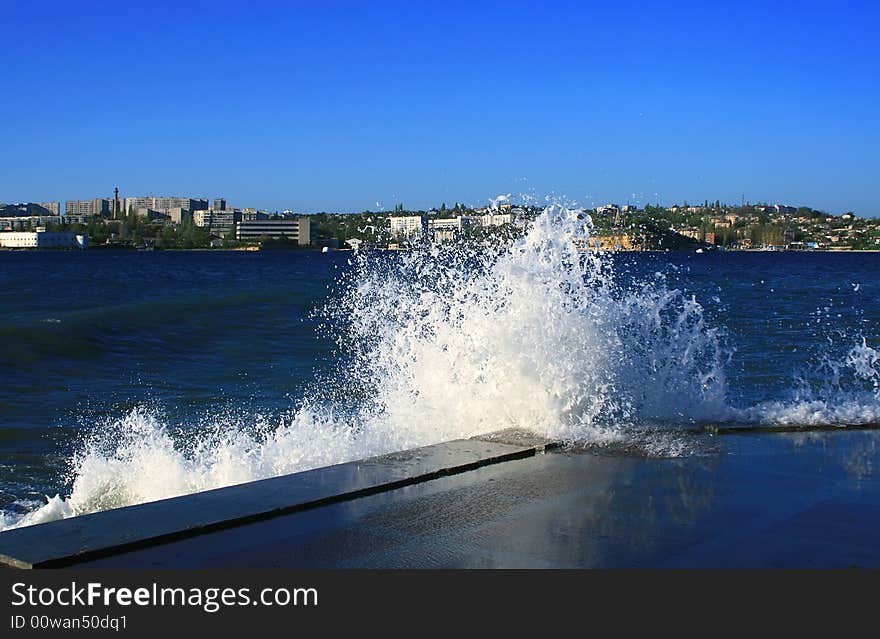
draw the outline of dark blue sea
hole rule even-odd
[[[311,395],[318,393],[352,359],[344,340],[357,338],[329,325],[326,318],[354,312],[342,299],[350,284],[352,253],[304,251],[222,252],[120,252],[89,250],[81,252],[0,252],[0,506],[12,522],[54,496],[69,497],[77,480],[93,501],[100,491],[129,491],[110,506],[164,496],[154,485],[136,494],[113,474],[144,473],[141,482],[161,484],[170,474],[232,473],[216,482],[181,479],[187,490],[252,478],[246,470],[237,475],[191,441],[177,451],[174,442],[186,440],[187,429],[214,430],[216,435],[199,440],[206,446],[225,446],[226,457],[242,456],[263,474],[289,469],[278,458],[296,454],[297,448],[273,432],[280,420],[292,420],[311,442],[352,436],[351,431],[326,430],[293,415]],[[700,335],[710,332],[720,345],[726,405],[760,423],[762,410],[794,419],[869,422],[877,415],[880,326],[880,253],[717,253],[624,253],[611,259],[622,287],[646,282],[700,305]],[[103,437],[96,431],[117,429],[124,420],[132,421],[126,434]],[[234,430],[252,422],[255,430],[239,439]],[[398,259],[378,252],[368,259],[378,262]],[[675,334],[680,328],[673,322],[662,330]],[[706,421],[683,413],[682,422]]]

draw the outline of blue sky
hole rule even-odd
[[[4,2],[0,8],[3,43],[0,53],[0,202],[63,200],[109,195],[117,184],[123,195],[225,196],[232,205],[299,211],[389,209],[399,202],[416,209],[458,200],[480,205],[498,193],[559,194],[583,204],[746,200],[805,204],[830,211],[880,215],[880,9],[876,3],[828,3],[530,2],[263,2],[42,2]]]

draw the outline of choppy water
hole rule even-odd
[[[601,444],[625,441],[649,426],[672,430],[697,423],[860,423],[880,421],[880,254],[679,253],[621,254],[600,259],[576,253],[570,240],[584,233],[584,220],[564,208],[552,208],[518,241],[479,247],[434,247],[411,253],[228,252],[0,253],[0,509],[0,526],[20,525],[245,481],[512,426],[524,427],[555,437]]]

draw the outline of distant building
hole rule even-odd
[[[173,209],[185,209],[189,211],[205,210],[209,208],[207,199],[197,199],[185,197],[171,197],[139,196],[137,197],[128,197],[124,199],[124,205],[125,211],[131,211],[139,209],[149,209],[165,213],[169,213]]]
[[[84,215],[65,214],[62,219],[65,223],[72,224],[87,224],[91,216],[83,214]],[[1,225],[0,229],[2,229]]]
[[[465,216],[460,216],[453,218],[444,218],[430,219],[428,222],[428,228],[435,242],[441,242],[452,241],[469,230],[472,223],[472,218]]]
[[[141,209],[153,209],[153,197],[127,197],[123,199],[124,205],[124,210],[127,214],[130,211]]]
[[[242,221],[235,226],[235,238],[240,241],[254,241],[264,237],[274,239],[287,238],[302,246],[311,245],[313,232],[310,219],[306,217],[295,218]]]
[[[166,214],[172,223],[176,224],[180,224],[193,221],[193,211],[183,208],[177,207],[169,210]]]
[[[56,201],[54,202],[46,202],[40,203],[40,206],[47,210],[51,214],[54,216],[61,216],[61,202]]]
[[[426,215],[420,215],[418,216],[403,216],[397,217],[393,216],[389,218],[391,235],[396,238],[401,239],[407,239],[426,236],[428,232],[428,219]]]
[[[63,217],[59,216],[40,215],[38,216],[22,216],[0,217],[0,231],[26,231],[41,226],[46,226],[52,224],[61,225]]]
[[[0,248],[74,248],[83,249],[88,246],[88,236],[67,232],[49,232],[41,228],[31,232],[12,231],[0,233]]]
[[[139,208],[133,210],[132,213],[138,217],[149,221],[169,219],[169,215],[164,212],[155,210],[148,208]]]
[[[613,204],[609,204],[596,207],[596,214],[617,214],[620,210],[617,204]]]
[[[211,208],[203,210],[196,210],[191,212],[193,222],[196,226],[205,227],[220,233],[227,233],[232,231],[235,224],[244,220],[242,212],[235,209],[216,209]]]
[[[230,233],[233,229],[236,223],[241,221],[241,213],[237,211],[228,209],[219,210],[215,209],[211,211],[211,219],[210,226],[211,230],[223,234]]]
[[[196,226],[203,227],[210,227],[211,222],[212,210],[210,209],[208,210],[201,210],[193,212],[193,222]]]
[[[65,217],[73,217],[84,218],[108,215],[110,212],[111,201],[107,199],[99,198],[94,198],[90,200],[65,201]]]
[[[213,201],[212,208],[215,210],[226,210],[226,200],[223,198],[215,198]]]
[[[464,216],[459,216],[452,218],[442,218],[430,219],[428,222],[428,229],[453,229],[461,231],[470,226],[472,218]]]
[[[254,208],[246,208],[241,210],[241,221],[265,220],[270,218],[270,216],[267,212],[258,210]],[[285,215],[285,217],[294,217],[291,215]],[[287,210],[285,214],[289,213]]]
[[[507,224],[512,224],[515,216],[511,213],[497,214],[490,214],[492,213],[483,215],[478,218],[481,226],[486,227],[501,226]]]
[[[199,199],[175,197],[154,197],[152,207],[155,210],[166,212],[172,209],[177,208],[186,209],[190,211],[209,209],[207,199]]]

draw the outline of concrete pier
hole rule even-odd
[[[0,563],[19,568],[60,567],[187,537],[200,536],[221,529],[365,496],[536,454],[556,444],[529,434],[507,431],[480,438],[455,441],[243,484],[16,529],[0,533]]]
[[[18,566],[133,567],[462,568],[507,567],[880,567],[880,431],[839,429],[832,431],[766,433],[738,431],[736,436],[684,433],[625,447],[559,447],[518,433],[453,442],[418,450],[1,533],[0,553],[7,564]]]

